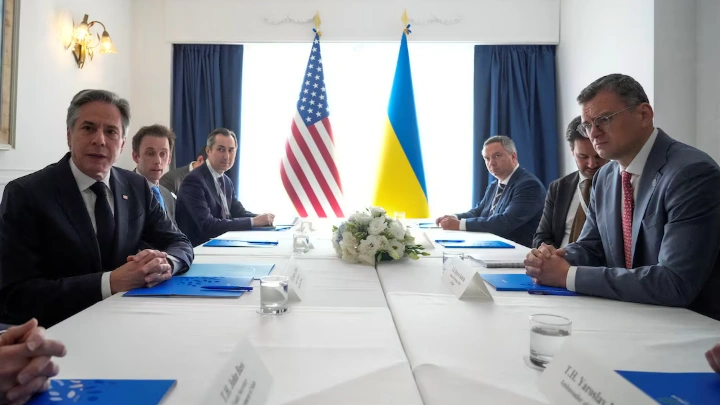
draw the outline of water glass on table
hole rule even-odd
[[[400,222],[400,223],[404,223],[404,222],[406,218],[406,214],[405,212],[395,211],[394,214],[394,219]]]
[[[281,314],[287,312],[288,292],[288,277],[284,276],[266,276],[261,278],[260,279],[260,299],[261,301],[259,313],[264,314]]]
[[[450,261],[455,258],[460,258],[461,260],[465,260],[465,255],[461,252],[453,251],[449,252],[447,251],[443,251],[443,274],[445,271],[446,266]]]
[[[561,316],[549,314],[536,314],[530,316],[530,360],[532,364],[544,368],[560,350],[566,339],[571,335],[572,327],[572,320]]]
[[[310,232],[303,227],[293,232],[293,253],[307,253],[310,249],[311,245],[310,240]]]

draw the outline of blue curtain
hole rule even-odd
[[[512,138],[517,147],[519,164],[537,176],[546,187],[558,177],[558,133],[556,107],[556,74],[555,59],[556,47],[552,45],[500,46],[477,45],[475,49],[474,100],[474,157],[473,206],[480,202],[491,179],[484,162],[482,151],[484,141],[495,135],[506,135]]]
[[[217,127],[225,127],[235,132],[240,143],[243,45],[200,45],[176,44],[174,48],[173,65],[172,125],[177,137],[175,152],[175,161],[177,166],[187,165],[197,157],[197,151],[206,144],[208,134]],[[236,195],[238,191],[239,149],[234,165],[227,173],[234,183]]]

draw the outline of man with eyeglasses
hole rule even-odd
[[[508,136],[493,136],[485,141],[482,153],[488,170],[497,180],[490,183],[482,200],[476,207],[464,213],[453,215],[445,215],[436,219],[436,224],[447,230],[461,230],[492,233],[525,246],[530,246],[536,229],[542,215],[546,190],[538,178],[518,164],[516,146]]]
[[[626,301],[667,306],[685,307],[716,319],[720,319],[720,230],[720,169],[715,161],[703,152],[675,140],[653,125],[653,110],[641,85],[630,76],[613,74],[598,79],[583,90],[577,99],[582,108],[582,121],[578,129],[589,139],[600,156],[613,161],[602,168],[595,176],[586,223],[578,240],[561,250],[545,244],[529,253],[525,262],[527,274],[540,284],[561,287],[584,294]]]

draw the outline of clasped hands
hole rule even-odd
[[[436,219],[435,224],[445,230],[460,230],[460,223],[461,222],[458,218],[453,215],[444,215]]]
[[[172,277],[172,265],[169,261],[165,252],[150,249],[146,249],[138,253],[127,257],[127,263],[111,272],[110,276],[111,294],[121,291],[128,291],[136,288],[145,287],[152,287]]]
[[[524,262],[526,270],[526,274],[531,277],[535,283],[548,286],[567,288],[566,280],[570,265],[565,258],[565,249],[555,249],[554,246],[543,243],[539,248],[533,249],[528,253]]]

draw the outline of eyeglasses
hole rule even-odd
[[[606,116],[600,116],[595,118],[592,122],[588,122],[582,123],[578,125],[577,130],[583,137],[589,138],[592,130],[593,125],[602,132],[606,132],[609,128],[614,116],[637,106],[638,105],[632,105],[614,113]]]

